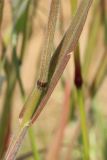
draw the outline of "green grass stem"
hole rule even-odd
[[[84,155],[83,156],[84,160],[90,160],[89,155],[89,144],[88,133],[87,129],[86,116],[84,102],[83,92],[82,89],[78,89],[77,92],[78,105],[80,113],[81,128],[83,140],[84,148]]]
[[[31,125],[28,130],[29,134],[29,137],[32,149],[34,158],[36,160],[40,160],[39,153],[38,153],[36,144],[35,139],[36,135],[35,137],[34,131]]]

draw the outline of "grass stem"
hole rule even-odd
[[[89,146],[88,133],[87,129],[86,116],[84,104],[84,101],[82,89],[78,89],[77,92],[78,102],[80,114],[81,126],[83,140],[84,148],[84,160],[89,160],[90,159],[89,156]]]
[[[35,141],[35,137],[33,128],[30,126],[28,130],[29,134],[29,137],[32,149],[34,158],[36,160],[40,160],[39,153],[38,155],[37,147]]]

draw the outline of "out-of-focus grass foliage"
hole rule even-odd
[[[40,68],[40,75],[35,76],[40,78],[37,83],[38,87],[34,87],[32,92],[27,101],[25,101],[26,95],[24,86],[21,75],[21,69],[26,58],[26,50],[29,45],[31,39],[34,31],[33,26],[38,12],[42,12],[39,16],[42,26],[46,25],[42,20],[41,16],[45,13],[45,8],[39,6],[40,0],[10,0],[11,22],[3,29],[2,27],[5,15],[4,8],[6,4],[6,0],[0,0],[0,95],[3,99],[3,103],[0,104],[0,159],[7,159],[9,160],[9,156],[15,157],[15,152],[17,152],[17,142],[21,144],[27,129],[28,131],[31,147],[30,151],[24,154],[23,148],[21,151],[22,155],[18,155],[16,159],[23,160],[21,159],[50,160],[69,160],[73,159],[75,160],[79,159],[90,160],[107,160],[107,155],[106,151],[107,145],[107,118],[103,115],[102,108],[99,103],[98,94],[107,75],[107,4],[106,0],[97,0],[92,3],[91,7],[90,16],[87,18],[89,22],[85,27],[88,32],[83,51],[80,45],[85,43],[83,39],[78,40],[85,22],[89,8],[90,8],[91,0],[83,0],[81,4],[79,0],[68,0],[67,2],[70,7],[71,14],[70,18],[72,21],[66,33],[64,30],[64,15],[65,11],[64,4],[67,0],[51,0],[50,9],[47,28],[45,35],[45,40],[44,45],[41,45],[42,55],[38,59],[37,68]],[[69,75],[61,77],[62,92],[64,92],[64,99],[62,103],[62,110],[60,122],[58,128],[55,132],[52,140],[49,145],[49,147],[45,146],[45,148],[42,152],[36,142],[39,138],[35,136],[35,132],[30,122],[34,122],[37,118],[50,96],[57,82],[62,74],[71,55],[69,54],[72,50],[74,56],[72,57],[74,64],[74,70],[70,68]],[[16,139],[11,142],[12,117],[13,108],[12,101],[17,101],[14,97],[15,90],[17,83],[21,94],[22,100],[25,104],[20,115],[22,123],[17,136]],[[54,39],[56,29],[59,35],[64,36],[56,49]],[[66,136],[65,132],[67,128],[71,129],[72,133]],[[74,75],[74,80],[72,86],[70,76],[72,71]],[[59,25],[55,26],[58,19]],[[37,28],[35,28],[35,32],[39,32]],[[48,3],[48,1],[43,1],[42,3]],[[99,41],[100,43],[100,51],[98,51],[99,47]],[[9,151],[10,142],[12,144]],[[98,60],[98,64],[96,64],[96,60]],[[107,95],[106,91],[103,89],[106,95]],[[47,115],[48,122],[50,120]],[[36,54],[36,47],[35,50],[35,55]],[[38,109],[40,104],[40,110]],[[48,83],[49,90],[47,87]],[[78,10],[79,3],[80,6]],[[69,141],[65,141],[69,139]]]

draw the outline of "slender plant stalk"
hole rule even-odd
[[[84,160],[90,160],[89,155],[89,145],[88,134],[87,127],[86,118],[86,114],[84,105],[84,101],[82,89],[79,90],[79,88],[77,92],[78,101],[78,105],[80,113],[81,126],[82,128],[81,127],[83,138],[84,149],[84,153],[83,156]]]
[[[107,62],[107,58],[106,56],[107,54],[104,54],[104,55],[98,68],[97,72],[95,76],[94,83],[91,88],[91,91],[94,89],[94,85],[96,86],[96,82],[97,82],[97,84],[101,84],[101,83],[104,78],[103,76],[107,75],[105,73],[107,70],[106,71],[107,65],[106,67]],[[84,112],[83,108],[84,109],[83,105],[84,107],[83,95],[83,91],[81,95],[81,89],[78,93],[78,95],[79,103],[81,104],[80,107],[81,115],[84,115],[85,110]],[[86,136],[86,131],[84,130],[87,130],[83,124],[84,128],[83,130],[84,136],[84,143],[87,149],[86,153],[88,153],[88,149],[89,147],[87,141],[88,143],[88,140]],[[75,126],[77,127],[77,129],[74,133],[74,135],[72,139],[73,141],[75,138],[75,142],[77,138],[78,138],[79,134],[76,135],[77,132],[78,134],[79,130],[79,126],[80,128],[79,124]],[[98,86],[100,85],[97,85],[97,87],[95,87],[96,88],[90,98],[91,98],[93,99],[97,91],[97,89],[99,89],[99,88]],[[68,154],[67,152],[67,156],[68,158],[67,160],[69,159],[70,160],[69,155],[70,152],[71,154],[71,150],[70,149]],[[84,120],[87,118],[83,116],[83,119],[81,120],[85,125],[84,121],[85,122]],[[73,149],[74,144],[71,143],[72,149]],[[91,104],[91,100],[89,106],[90,109],[90,106],[92,106]],[[87,44],[90,46],[89,44],[91,43]],[[102,0],[101,3],[102,5]],[[105,33],[104,35],[106,35]],[[87,108],[85,109],[87,110]],[[88,110],[89,112],[89,108]],[[86,159],[85,157],[84,159]]]
[[[82,88],[83,83],[81,70],[80,57],[79,47],[78,46],[74,54],[75,70],[75,84],[76,88],[77,96],[78,105],[80,113],[80,117],[81,125],[82,135],[84,147],[84,160],[88,160],[90,159],[89,156],[89,142],[87,129],[86,116],[85,109],[84,100]]]
[[[81,124],[82,135],[84,147],[84,160],[89,160],[89,142],[87,129],[86,116],[84,102],[82,90],[82,84],[83,82],[82,77],[81,67],[80,56],[80,52],[79,45],[78,43],[76,50],[74,52],[74,56],[75,72],[75,83],[77,95],[77,99],[80,112],[80,116]],[[75,12],[75,11],[77,7],[76,4],[77,6],[77,1],[72,1],[71,6],[72,4],[71,8],[72,6],[72,12],[74,16]]]
[[[43,83],[44,84],[48,82],[48,74],[50,65],[50,61],[52,54],[54,38],[55,31],[57,19],[59,11],[59,8],[60,0],[52,0],[51,5],[49,17],[47,28],[47,31],[45,39],[44,43],[45,42],[43,50],[43,54],[41,56],[40,75],[39,73],[38,83],[39,81],[38,85],[38,87],[40,83]]]
[[[35,141],[35,137],[33,128],[31,127],[29,127],[28,133],[29,131],[29,136],[30,140],[33,153],[34,159],[36,160],[40,160],[40,159],[37,149]]]
[[[20,54],[20,56],[19,59],[21,65],[24,57],[24,56],[26,45],[28,37],[29,27],[28,23],[29,21],[29,15],[30,5],[30,1],[29,1],[26,8],[24,22],[23,30],[22,35],[23,36],[22,39],[22,44]]]

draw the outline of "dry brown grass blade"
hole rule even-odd
[[[49,148],[49,150],[46,156],[46,160],[51,160],[49,159],[54,160],[58,160],[59,158],[60,149],[61,147],[64,135],[64,133],[68,120],[70,108],[70,93],[71,91],[70,82],[67,81],[66,84],[65,89],[65,93],[63,105],[61,116],[61,120],[57,131],[54,138],[53,139],[52,143]]]

